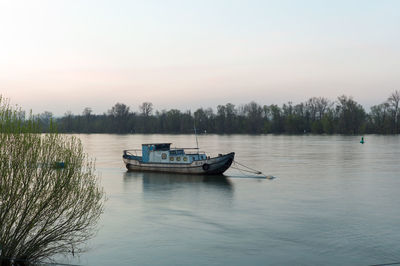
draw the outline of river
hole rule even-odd
[[[193,135],[135,135],[79,134],[88,156],[96,159],[96,168],[107,195],[105,211],[100,220],[98,234],[87,244],[88,250],[79,257],[65,259],[60,262],[87,265],[367,265],[400,262],[400,136],[365,135],[366,144],[360,144],[360,136],[348,136],[226,135],[199,135],[199,144],[202,150],[212,154],[235,152],[237,161],[275,177],[274,180],[255,178],[230,168],[222,178],[152,173],[127,172],[121,158],[123,149],[139,148],[142,143],[163,142],[173,142],[172,146],[193,147],[196,143]]]

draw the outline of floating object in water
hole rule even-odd
[[[199,152],[199,148],[170,148],[171,143],[153,143],[149,144],[142,144],[142,150],[123,150],[123,160],[128,170],[137,171],[149,171],[169,173],[196,174],[216,175],[221,174],[227,170],[231,165],[233,161],[235,153],[233,152],[226,154],[220,154],[216,157],[211,158],[203,152]],[[141,151],[141,156],[136,154]],[[190,150],[187,152],[184,150]]]
[[[363,136],[360,141],[361,144],[364,144],[365,143],[364,138]]]
[[[65,167],[65,163],[60,161],[58,162],[54,162],[53,164],[53,168],[58,169],[66,168]]]

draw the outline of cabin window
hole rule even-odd
[[[187,161],[189,159],[187,157],[183,157],[183,161]]]
[[[195,157],[192,157],[192,160],[195,161]]]
[[[170,161],[174,161],[174,157],[170,157]]]
[[[155,150],[162,151],[168,151],[170,148],[170,144],[155,144]]]
[[[179,161],[181,160],[181,157],[178,156],[176,160]]]
[[[166,153],[162,153],[161,157],[164,161],[167,157],[167,154]]]

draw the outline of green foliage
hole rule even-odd
[[[356,103],[351,97],[349,98],[343,95],[337,98],[339,102],[336,108],[337,115],[339,120],[338,121],[338,133],[347,134],[358,134],[363,133],[363,129],[365,126],[365,122],[366,114],[362,106]]]
[[[335,127],[335,121],[334,114],[332,110],[329,110],[328,113],[324,114],[321,120],[322,126],[322,132],[328,134],[332,134],[336,131],[334,131]]]
[[[83,251],[83,243],[93,236],[97,221],[103,210],[104,192],[99,186],[98,180],[94,173],[94,163],[88,159],[83,151],[80,139],[72,138],[54,133],[54,128],[50,119],[49,124],[51,133],[39,134],[39,121],[32,117],[26,119],[19,116],[19,111],[13,108],[0,97],[0,255],[0,265],[10,264],[9,257],[18,262],[40,262],[56,254],[78,253]]]
[[[312,122],[311,128],[311,132],[314,134],[320,134],[324,132],[323,127],[322,121],[321,120],[317,120],[317,121]]]

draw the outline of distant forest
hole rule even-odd
[[[120,134],[133,133],[194,133],[194,124],[198,133],[227,134],[302,134],[306,133],[321,134],[400,134],[400,128],[400,91],[395,90],[386,101],[372,107],[369,113],[351,97],[341,96],[334,101],[321,97],[314,97],[304,102],[297,104],[289,102],[280,106],[274,104],[270,105],[263,105],[253,102],[239,106],[229,103],[217,106],[216,111],[210,108],[205,109],[201,108],[193,112],[174,109],[168,110],[154,111],[153,104],[149,102],[145,102],[140,105],[138,113],[131,111],[128,105],[121,103],[117,103],[106,113],[100,115],[92,114],[92,108],[86,107],[81,115],[75,115],[68,111],[62,118],[54,118],[51,112],[45,112],[39,115],[43,129],[47,128],[51,121],[55,121],[59,132],[66,133],[116,133]]]

